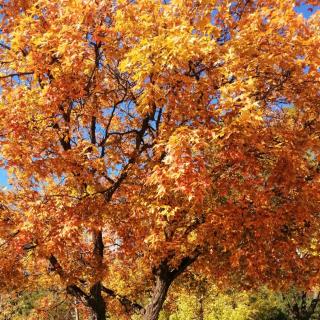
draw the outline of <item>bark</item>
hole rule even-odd
[[[168,290],[172,282],[170,278],[166,277],[157,276],[155,288],[154,288],[151,301],[147,307],[144,316],[144,320],[157,320],[158,318],[164,302],[166,298]]]
[[[184,272],[186,268],[190,265],[197,259],[200,254],[200,251],[196,250],[194,254],[190,256],[183,258],[180,264],[176,269],[171,269],[167,261],[163,261],[153,272],[155,275],[155,285],[152,294],[151,300],[149,304],[145,309],[144,320],[157,320],[159,316],[161,310],[164,303],[169,289],[171,284],[180,274]]]
[[[91,309],[92,315],[92,320],[106,320],[106,305],[102,296],[101,295],[101,285],[99,281],[98,283],[97,283],[91,287],[90,294],[88,294],[81,289],[81,288],[76,285],[71,285],[67,286],[67,293],[75,297],[76,298]]]
[[[93,319],[91,320],[106,320],[106,305],[101,293],[101,283],[99,282],[92,287],[90,291],[91,295],[88,303],[92,310],[93,314]]]
[[[97,231],[94,231],[93,234],[94,248],[93,253],[97,262],[97,263],[100,267],[103,261],[103,254],[104,248],[102,232],[101,230]]]
[[[203,303],[203,299],[201,296],[199,303],[200,303],[199,316],[199,320],[204,320],[204,312]]]
[[[99,281],[93,285],[90,290],[90,297],[88,303],[91,308],[93,312],[93,320],[106,320],[106,305],[104,300],[102,296],[102,285],[100,281]],[[104,246],[103,242],[102,231],[101,230],[93,232],[94,248],[93,253],[96,259],[98,268],[100,269],[102,265],[103,261],[103,254]]]
[[[200,304],[199,311],[199,320],[204,320],[204,302],[206,295],[206,284],[203,282],[202,281],[199,285],[199,306]]]
[[[97,281],[90,289],[90,293],[87,293],[78,286],[74,284],[67,286],[67,292],[77,298],[86,305],[91,308],[92,314],[92,320],[106,320],[106,304],[102,296],[102,292],[103,288],[101,282],[102,281]],[[103,243],[102,232],[100,231],[95,231],[93,234],[94,247],[93,254],[95,257],[98,269],[102,268],[103,256],[103,251],[104,247]],[[63,277],[63,271],[61,267],[54,256],[50,258],[51,263],[59,274]]]
[[[109,288],[102,286],[102,292],[103,292],[108,295],[108,297],[118,300],[125,309],[127,314],[135,313],[144,314],[145,310],[143,306],[138,303],[131,300],[127,297],[122,295],[117,294],[115,291]]]
[[[75,306],[75,320],[80,320],[79,316],[79,312],[77,306]]]

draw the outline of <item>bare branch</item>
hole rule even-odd
[[[0,76],[0,79],[11,78],[16,76],[20,77],[21,76],[32,75],[35,73],[33,72],[22,72],[20,73],[14,73],[6,75],[4,75]]]
[[[139,313],[143,313],[145,309],[144,308],[143,306],[137,303],[132,301],[126,297],[118,294],[113,290],[102,286],[102,291],[108,295],[108,296],[116,299],[125,307],[127,312],[130,311],[138,311]]]

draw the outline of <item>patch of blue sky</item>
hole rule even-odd
[[[313,14],[319,10],[320,10],[320,6],[314,6],[305,4],[307,3],[302,3],[300,6],[296,6],[295,9],[296,12],[303,15],[306,19],[310,18]]]
[[[6,170],[0,168],[0,186],[1,190],[3,188],[8,188],[11,186],[8,183],[8,174]]]
[[[303,3],[299,6],[296,6],[295,9],[296,12],[302,14],[306,19],[310,18],[313,14],[319,10],[320,10],[320,6],[315,6],[309,5],[305,3]],[[214,17],[217,15],[218,11],[217,9],[213,9],[211,13],[211,18],[212,24],[214,21]]]

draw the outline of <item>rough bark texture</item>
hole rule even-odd
[[[79,315],[78,309],[75,305],[75,320],[80,320]]]
[[[147,306],[146,311],[144,316],[144,320],[157,320],[160,312],[162,308],[164,302],[166,298],[167,293],[170,286],[171,282],[170,278],[163,278],[159,275],[156,280],[156,284],[154,289],[153,292],[151,301],[149,305]]]
[[[199,320],[204,320],[204,312],[203,303],[203,299],[201,299],[199,303],[200,303],[199,316]]]
[[[106,320],[106,305],[104,300],[101,294],[101,286],[100,282],[98,282],[92,287],[90,291],[91,295],[90,299],[89,304],[93,312],[93,320]]]
[[[201,282],[199,285],[199,294],[198,298],[199,304],[199,312],[198,319],[200,320],[204,320],[204,302],[206,295],[206,287],[204,282]]]
[[[194,254],[190,256],[186,257],[181,260],[180,264],[177,268],[171,269],[167,261],[163,261],[158,268],[155,268],[153,272],[155,276],[155,285],[152,293],[152,297],[150,302],[148,306],[146,307],[144,315],[144,320],[157,320],[167,295],[167,293],[171,284],[180,274],[184,272],[186,268],[194,262],[198,257],[200,253],[200,250],[195,250]]]
[[[106,305],[104,300],[102,296],[102,285],[100,281],[99,281],[93,285],[90,290],[90,297],[88,303],[91,308],[93,312],[93,320],[106,320]],[[101,267],[103,260],[103,254],[104,246],[103,242],[102,231],[101,230],[94,232],[93,236],[94,242],[94,254],[99,268]]]

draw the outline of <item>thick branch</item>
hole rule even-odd
[[[96,143],[96,118],[94,115],[91,120],[91,142],[94,146]]]
[[[7,45],[3,43],[0,43],[0,46],[5,49],[10,50],[11,50],[10,46]]]
[[[82,290],[77,286],[73,284],[74,285],[71,285],[67,286],[67,293],[79,299],[85,303],[87,305],[89,305],[90,297]]]
[[[10,241],[11,240],[20,233],[20,230],[18,230],[9,235],[7,239],[2,243],[0,244],[0,248],[5,245],[9,243]],[[24,247],[23,245],[23,249],[25,249]]]
[[[56,272],[58,273],[60,277],[64,277],[65,275],[65,273],[62,268],[60,264],[55,256],[51,254],[50,258],[49,256],[49,261],[51,265],[51,270]]]
[[[141,128],[136,134],[136,144],[135,149],[132,154],[128,162],[123,169],[119,177],[112,186],[107,189],[104,193],[104,198],[105,196],[106,201],[110,201],[112,197],[116,190],[120,187],[121,183],[125,180],[128,174],[127,170],[130,165],[135,163],[138,157],[144,150],[143,148],[140,148],[143,140],[143,137],[149,126],[149,120],[153,118],[156,109],[154,108],[152,113],[147,115],[143,120],[141,127]]]
[[[102,286],[102,291],[108,295],[108,296],[116,299],[125,307],[126,311],[132,311],[134,310],[140,313],[143,313],[145,309],[144,308],[143,306],[137,303],[132,301],[126,297],[118,294],[113,290]]]
[[[11,78],[16,76],[20,77],[21,76],[32,75],[35,73],[33,72],[22,72],[20,73],[14,73],[6,75],[4,75],[0,76],[0,79]]]
[[[201,252],[198,248],[193,255],[185,257],[182,259],[178,267],[170,271],[170,276],[172,279],[172,280],[179,276],[179,275],[185,271],[188,266],[189,266],[194,262],[195,262],[201,253]]]

